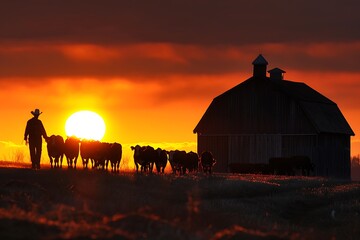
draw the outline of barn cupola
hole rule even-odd
[[[260,54],[252,63],[254,67],[253,68],[253,76],[256,77],[266,77],[266,71],[268,63],[264,57]]]
[[[268,71],[270,74],[270,80],[276,80],[274,81],[283,80],[284,78],[284,73],[286,73],[285,71],[279,68],[275,68],[273,69],[272,69]]]

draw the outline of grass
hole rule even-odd
[[[44,169],[38,171],[16,168],[0,168],[0,237],[6,239],[31,238],[38,239],[87,238],[118,239],[333,239],[357,239],[360,235],[360,183],[356,182],[318,178],[215,174],[211,176],[199,174],[185,176],[136,174],[132,172],[124,172],[120,174],[112,174],[99,171]]]

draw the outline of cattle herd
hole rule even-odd
[[[110,162],[112,172],[120,172],[120,164],[122,157],[122,145],[119,143],[110,143],[91,140],[80,140],[74,137],[69,137],[64,141],[63,137],[58,135],[51,135],[46,141],[51,168],[62,168],[62,162],[65,155],[68,168],[72,168],[76,169],[79,155],[82,161],[82,165],[84,169],[89,169],[91,164],[91,168],[107,170]],[[205,173],[211,174],[213,166],[216,162],[211,153],[207,151],[203,152],[200,157],[196,152],[188,152],[177,150],[169,151],[159,148],[155,149],[150,146],[141,146],[137,145],[130,148],[135,152],[133,156],[136,172],[154,172],[154,165],[158,173],[164,173],[168,161],[174,174],[181,174],[197,172],[200,166]]]
[[[91,140],[80,140],[73,137],[69,137],[64,141],[62,137],[58,135],[52,135],[47,140],[47,147],[51,168],[61,168],[64,155],[66,158],[68,168],[72,168],[76,169],[79,155],[82,161],[82,166],[85,170],[89,168],[107,170],[110,162],[111,172],[120,172],[120,164],[122,157],[122,145],[119,143],[110,143]],[[168,151],[160,148],[155,149],[151,146],[143,146],[138,145],[130,147],[134,153],[133,156],[136,172],[147,172],[151,173],[156,170],[159,173],[163,173],[169,161],[172,172],[180,175],[188,173],[197,172],[201,169],[204,173],[211,174],[212,168],[216,162],[211,152],[205,150],[200,156],[193,151],[188,152],[179,150]],[[310,172],[314,170],[314,166],[311,162],[310,158],[305,156],[297,156],[289,158],[270,158],[268,164],[256,163],[233,163],[229,164],[229,171],[235,173],[266,174],[289,175],[310,175]]]

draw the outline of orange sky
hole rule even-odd
[[[360,57],[359,15],[355,11],[356,7],[337,5],[336,1],[326,1],[327,5],[319,9],[318,2],[310,4],[305,1],[272,1],[259,8],[263,1],[225,1],[221,4],[216,1],[209,1],[205,10],[199,2],[183,1],[169,3],[161,0],[141,5],[111,1],[101,5],[96,1],[78,1],[68,6],[60,1],[53,1],[52,5],[44,1],[30,0],[18,7],[19,1],[5,1],[6,8],[0,11],[0,110],[3,114],[0,135],[0,158],[12,158],[25,148],[22,141],[26,121],[31,117],[30,111],[39,108],[43,113],[41,117],[48,133],[65,135],[64,125],[67,118],[77,110],[91,110],[100,114],[106,122],[107,130],[103,141],[116,141],[128,146],[132,144],[144,142],[156,145],[164,142],[168,148],[180,147],[189,150],[196,150],[196,135],[191,133],[213,98],[250,77],[252,73],[252,62],[260,52],[269,62],[269,68],[280,67],[286,71],[285,79],[305,83],[337,103],[356,135],[351,139],[352,155],[360,154],[360,97],[360,69],[358,65]],[[281,11],[281,16],[276,15],[273,11]],[[163,8],[158,8],[156,4],[162,4]],[[356,0],[351,3],[359,5]]]

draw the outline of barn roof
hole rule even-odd
[[[354,133],[336,104],[332,101],[304,83],[284,80],[275,81],[267,77],[261,79],[254,76],[218,96],[214,99],[205,113],[195,128],[193,133],[206,133],[211,132],[213,127],[216,126],[216,132],[223,131],[227,133],[231,131],[232,127],[236,128],[238,118],[229,116],[225,125],[223,121],[219,121],[220,125],[215,123],[224,116],[222,108],[231,101],[235,95],[243,94],[258,85],[255,83],[263,82],[260,84],[265,84],[267,88],[275,89],[282,94],[284,94],[298,104],[317,133],[334,133],[350,135],[354,135]],[[241,111],[240,107],[233,111]],[[241,116],[242,118],[246,118],[246,116]],[[238,115],[241,113],[233,113]]]
[[[295,99],[303,110],[307,117],[319,133],[337,133],[350,135],[354,135],[354,133],[341,112],[336,103],[327,98],[321,94],[304,83],[295,82],[287,81],[283,80],[276,83],[282,91]]]

